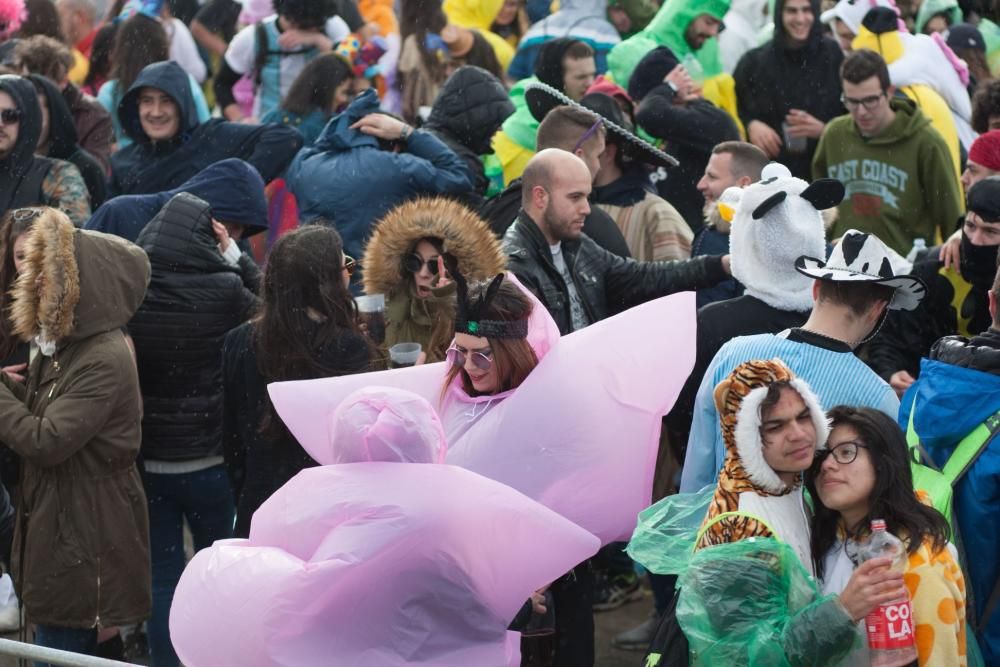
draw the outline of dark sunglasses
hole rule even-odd
[[[429,272],[433,275],[437,275],[439,271],[438,258],[436,257],[425,261],[420,255],[415,253],[409,255],[404,259],[403,264],[405,270],[414,274],[420,272],[425,264],[428,268]]]
[[[8,108],[6,109],[0,110],[0,122],[4,125],[12,125],[18,123],[22,117],[22,111],[17,108]]]
[[[464,368],[468,352],[464,352],[460,350],[454,344],[446,351],[446,359],[448,363],[459,368]],[[493,363],[492,352],[488,355],[481,352],[471,352],[471,359],[474,366],[480,370],[487,371],[491,368]]]
[[[344,257],[344,264],[342,268],[349,274],[347,275],[353,275],[357,267],[357,262],[351,257],[345,254]]]

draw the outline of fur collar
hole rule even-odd
[[[26,341],[38,336],[56,344],[70,336],[74,329],[74,313],[80,298],[80,281],[74,241],[76,230],[65,214],[54,209],[47,209],[34,223],[26,241],[24,265],[11,293],[12,297],[11,316],[14,332]]]
[[[434,237],[442,239],[444,252],[452,254],[458,261],[458,268],[470,282],[489,279],[505,270],[506,258],[497,238],[485,222],[465,206],[447,198],[437,197],[418,199],[404,204],[394,209],[378,222],[366,246],[362,262],[364,269],[364,289],[367,294],[394,292],[402,286],[405,278],[402,266],[405,255],[411,252],[416,242],[421,238]]]

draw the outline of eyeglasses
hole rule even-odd
[[[594,135],[603,124],[605,120],[601,117],[598,117],[594,124],[586,131],[570,152],[574,153],[582,147],[584,143]]]
[[[467,354],[470,354],[468,351],[463,351],[453,344],[446,352],[446,359],[450,365],[460,368],[465,368]],[[492,350],[489,354],[481,352],[471,352],[471,358],[473,365],[477,368],[483,371],[489,371],[493,363]]]
[[[14,222],[23,223],[34,219],[40,216],[42,212],[42,209],[37,207],[28,207],[24,208],[13,209],[10,214],[11,218]]]
[[[349,274],[347,275],[353,275],[357,267],[357,262],[351,257],[345,254],[344,257],[344,264],[342,268]]]
[[[17,108],[8,108],[0,110],[0,122],[4,125],[13,125],[18,123],[22,116],[22,111]]]
[[[852,463],[857,459],[858,451],[862,448],[867,448],[866,444],[853,441],[848,441],[839,444],[831,449],[821,450],[817,450],[815,457],[816,464],[822,464],[828,456],[833,455],[834,459],[838,464],[845,465]]]
[[[404,259],[403,264],[404,269],[415,274],[420,272],[425,264],[428,268],[429,272],[433,275],[437,275],[439,271],[438,261],[438,257],[425,260],[418,254],[414,253],[409,255]]]
[[[886,96],[886,92],[884,91],[876,95],[870,96],[860,99],[850,98],[842,94],[840,99],[842,104],[850,111],[856,110],[861,105],[865,110],[870,111],[874,110],[878,105],[883,96]]]

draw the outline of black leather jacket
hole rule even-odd
[[[619,257],[603,249],[587,236],[583,234],[579,240],[562,242],[562,252],[589,320],[595,322],[649,300],[677,292],[709,287],[727,278],[720,256],[706,256],[683,261],[641,262]],[[524,286],[532,290],[550,312],[563,335],[572,332],[568,287],[553,262],[548,243],[539,227],[522,211],[504,237],[504,249],[508,256],[508,266]]]

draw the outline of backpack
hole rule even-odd
[[[955,487],[980,456],[1000,434],[1000,410],[994,413],[959,442],[943,466],[938,469],[922,446],[914,426],[915,404],[910,411],[905,437],[911,453],[911,468],[915,490],[927,492],[933,505],[948,521],[955,544],[959,551],[961,564],[967,571],[967,559],[963,549],[957,520],[954,514],[953,499]],[[980,635],[1000,602],[1000,579],[997,580],[981,617],[977,620],[970,590],[967,619],[970,627],[974,627],[976,635]]]

